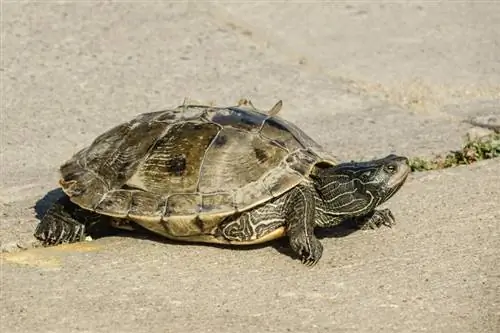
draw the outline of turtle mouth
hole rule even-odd
[[[392,197],[396,192],[398,192],[405,182],[409,175],[411,171],[409,167],[405,167],[403,171],[402,169],[399,176],[395,176],[388,184],[389,191],[387,193],[386,197],[384,201],[386,201]]]

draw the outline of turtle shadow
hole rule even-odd
[[[326,238],[340,238],[345,237],[359,230],[356,226],[352,221],[346,221],[334,227],[326,228],[319,228],[315,230],[315,234],[318,239],[322,240]],[[298,255],[290,248],[288,237],[287,237],[276,240],[271,245],[276,251],[293,259],[299,259]]]
[[[65,195],[61,188],[56,188],[46,193],[43,197],[36,201],[36,202],[34,206],[35,216],[38,220],[41,220],[52,205],[60,198]]]
[[[210,243],[174,240],[157,235],[138,225],[136,225],[134,231],[119,230],[118,233],[121,236],[141,240],[153,241],[159,243],[177,246],[194,246],[218,248],[219,249],[231,251],[252,251],[271,247],[281,254],[289,256],[293,259],[297,259],[298,257],[290,247],[288,237],[284,237],[268,242],[256,244],[240,245]],[[349,221],[346,221],[341,224],[330,228],[323,228],[315,230],[315,234],[319,240],[327,238],[338,238],[345,237],[359,230],[353,222]]]

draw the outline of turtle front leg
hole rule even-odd
[[[85,236],[96,233],[101,233],[105,230],[109,230],[110,227],[104,216],[83,209],[70,201],[69,197],[63,196],[50,207],[38,225],[34,233],[34,237],[38,239],[45,246],[56,245],[64,243],[72,243],[85,240]]]
[[[316,225],[315,220],[315,203],[314,188],[306,184],[301,184],[289,192],[287,196],[284,209],[287,220],[287,234],[292,249],[299,257],[304,265],[312,267],[318,262],[322,255],[323,247],[319,240],[315,237],[314,230]]]
[[[355,223],[360,230],[376,229],[382,227],[380,226],[385,226],[390,228],[397,223],[392,213],[389,209],[382,209],[380,210],[375,210],[369,214],[359,217],[354,218]]]

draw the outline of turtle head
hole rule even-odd
[[[409,162],[406,157],[391,154],[383,158],[369,161],[344,163],[322,169],[318,168],[316,173],[313,177],[317,191],[323,199],[326,210],[331,215],[348,217],[365,215],[390,198],[402,187],[410,172]]]

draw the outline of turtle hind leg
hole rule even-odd
[[[34,235],[44,246],[56,245],[64,243],[71,243],[83,241],[87,235],[94,237],[109,233],[111,226],[109,225],[108,218],[99,214],[85,210],[70,201],[69,197],[65,195],[53,204],[46,213],[35,230]]]

